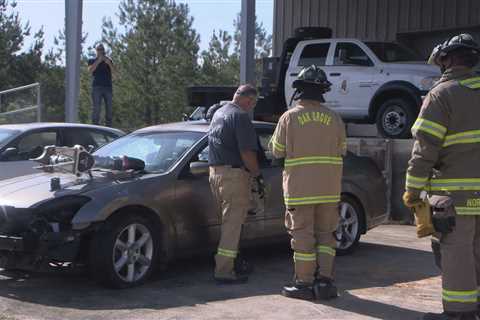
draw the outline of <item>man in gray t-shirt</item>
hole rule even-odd
[[[238,254],[238,245],[242,226],[246,218],[250,203],[251,183],[252,176],[257,183],[261,194],[263,194],[264,185],[257,158],[258,143],[256,134],[248,113],[256,105],[257,92],[255,88],[249,85],[243,85],[238,88],[231,103],[228,103],[215,112],[211,122],[208,139],[209,145],[210,184],[213,193],[222,211],[222,221],[221,236],[216,257],[215,279],[221,283],[234,283],[245,282],[247,279],[246,275],[237,273],[233,265]]]

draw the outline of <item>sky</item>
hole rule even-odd
[[[200,35],[201,39],[200,50],[206,49],[211,35],[214,30],[222,29],[232,32],[234,28],[233,21],[238,13],[241,9],[241,0],[175,0],[179,3],[186,3],[189,5],[191,14],[194,18],[194,27]],[[49,48],[53,46],[53,39],[64,26],[65,8],[64,0],[16,0],[17,5],[15,10],[19,13],[23,23],[29,22],[33,32],[39,29],[43,26],[45,33],[46,47]],[[118,24],[118,6],[121,0],[83,0],[83,32],[89,34],[86,43],[86,47],[92,46],[101,36],[101,26],[103,17],[111,17],[114,24]],[[273,22],[273,0],[256,0],[256,12],[258,20],[263,23],[269,33],[271,34]],[[27,39],[25,43],[27,46],[31,43],[31,39]]]

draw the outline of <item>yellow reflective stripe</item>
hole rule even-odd
[[[480,130],[474,130],[470,131],[467,131],[456,134],[450,135],[445,136],[445,141],[442,147],[446,147],[457,144],[478,143],[480,142]]]
[[[455,207],[457,214],[462,215],[480,215],[480,207]]]
[[[455,291],[447,290],[443,289],[442,296],[443,296],[443,300],[450,302],[471,303],[477,303],[478,294],[478,290],[464,291]]]
[[[442,140],[443,140],[446,133],[447,132],[447,128],[440,124],[436,123],[432,121],[421,118],[418,118],[415,123],[412,127],[412,132],[418,131],[418,130],[426,132]]]
[[[429,189],[433,191],[473,191],[480,190],[480,178],[471,178],[467,179],[433,179],[431,180]]]
[[[314,196],[316,197],[311,197],[295,198],[285,197],[285,204],[290,206],[299,205],[315,204],[320,203],[336,203],[340,201],[340,196]]]
[[[344,160],[340,157],[315,156],[311,156],[313,157],[308,157],[290,158],[285,160],[285,167],[300,166],[300,165],[313,164],[329,164],[342,165]]]
[[[286,148],[285,145],[281,144],[272,138],[271,141],[272,144],[274,148],[275,149],[279,151],[285,151]]]
[[[318,253],[327,254],[333,256],[337,255],[336,254],[336,250],[330,247],[326,246],[319,245],[318,247],[317,245],[317,251]]]
[[[460,84],[468,84],[476,82],[480,82],[480,77],[472,77],[474,78],[470,78],[463,80],[460,81]]]
[[[232,258],[236,258],[238,251],[229,250],[221,248],[218,248],[217,254],[223,256],[224,256]]]
[[[305,253],[294,252],[294,261],[305,261],[309,262],[312,261],[316,261],[316,254],[314,253],[309,254]]]
[[[406,180],[406,187],[409,188],[422,189],[427,185],[429,178],[427,177],[418,177],[411,175],[407,173]]]
[[[462,85],[472,89],[476,89],[480,88],[480,77],[474,77],[476,78],[472,78],[460,81],[459,83]]]

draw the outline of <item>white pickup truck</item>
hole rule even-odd
[[[356,39],[346,39],[332,38],[332,29],[317,27],[296,28],[294,37],[286,40],[280,57],[265,58],[263,62],[262,82],[259,87],[261,94],[255,109],[255,120],[274,121],[287,109],[291,107],[291,98],[294,92],[292,84],[302,68],[314,64],[323,68],[333,85],[331,91],[325,95],[327,105],[341,115],[346,122],[377,124],[378,131],[384,137],[398,139],[410,138],[410,128],[415,120],[421,105],[422,99],[441,75],[438,67],[430,65],[407,48],[392,42],[373,42]],[[206,109],[218,101],[230,99],[236,88],[228,86],[197,86],[188,88],[189,106],[204,106],[203,111],[198,111],[192,116],[185,118],[203,117]]]
[[[329,107],[338,112],[346,121],[376,123],[379,133],[385,137],[394,138],[405,138],[409,136],[411,127],[416,118],[422,98],[440,76],[440,71],[438,67],[429,65],[422,61],[411,51],[395,43],[383,42],[364,42],[357,39],[312,39],[298,42],[291,56],[285,76],[284,87],[286,106],[291,107],[291,97],[294,92],[292,84],[301,69],[312,64],[322,67],[332,85],[331,91],[325,95],[326,103]]]

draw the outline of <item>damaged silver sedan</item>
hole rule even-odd
[[[208,181],[208,151],[207,138],[208,122],[192,121],[142,129],[108,144],[93,154],[95,166],[88,155],[67,149],[67,156],[58,156],[41,165],[46,172],[0,181],[0,267],[7,269],[38,270],[50,270],[55,266],[88,266],[93,277],[99,282],[111,287],[122,288],[138,285],[147,280],[157,267],[164,266],[172,259],[213,252],[219,239],[221,216],[211,194]],[[371,160],[349,154],[345,159],[342,198],[339,213],[341,218],[337,233],[339,253],[348,253],[355,249],[362,233],[386,220],[385,182],[381,172]],[[287,236],[284,226],[284,207],[281,187],[282,164],[272,160],[265,148],[274,130],[274,125],[266,123],[255,123],[261,146],[265,152],[261,153],[262,169],[268,188],[267,195],[261,208],[252,206],[242,232],[241,246],[245,247],[286,240]]]

